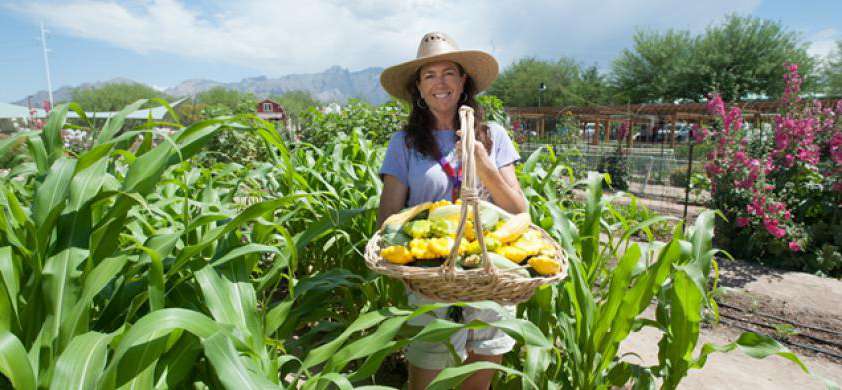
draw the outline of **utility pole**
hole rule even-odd
[[[50,105],[51,109],[54,105],[51,80],[50,69],[48,59],[48,50],[46,44],[46,31],[44,27],[44,23],[42,21],[40,27],[42,48],[43,52],[47,84]]]

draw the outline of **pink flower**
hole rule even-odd
[[[766,217],[768,218],[764,218],[763,223],[765,228],[770,234],[776,238],[780,239],[786,235],[786,231],[778,226],[778,221],[774,219]]]
[[[707,105],[708,111],[715,115],[725,116],[725,108],[723,100],[719,94],[713,94],[710,96],[710,100]]]
[[[801,251],[801,247],[799,245],[796,241],[790,241],[788,245],[790,250],[794,252],[798,252]]]
[[[692,129],[691,131],[694,139],[696,143],[702,143],[707,136],[708,136],[709,132],[707,128],[701,128],[696,124],[694,124]]]
[[[754,183],[754,181],[750,178],[748,178],[743,180],[737,181],[735,179],[734,183],[735,187],[744,189],[748,189],[752,187]]]
[[[748,225],[750,221],[748,218],[744,217],[739,217],[737,218],[736,219],[736,223],[738,227],[744,227]]]

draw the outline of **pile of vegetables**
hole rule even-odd
[[[427,202],[403,210],[385,221],[381,257],[393,264],[428,267],[440,266],[453,250],[462,207],[459,199],[455,203],[445,200],[434,202]],[[480,201],[479,222],[489,259],[497,268],[517,270],[525,277],[530,277],[530,269],[534,276],[554,275],[560,272],[559,253],[554,243],[544,238],[543,233],[533,227],[528,213],[513,215],[488,202]],[[474,268],[481,265],[481,247],[476,235],[473,214],[469,212],[463,234],[458,246],[457,265],[462,268]]]

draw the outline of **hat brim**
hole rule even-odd
[[[382,87],[393,97],[412,103],[412,96],[407,87],[408,83],[415,78],[417,71],[425,64],[442,61],[451,61],[459,64],[472,79],[477,90],[477,93],[486,90],[498,76],[499,66],[495,58],[489,54],[481,51],[469,50],[465,51],[455,51],[408,61],[388,68],[381,73],[380,80]]]

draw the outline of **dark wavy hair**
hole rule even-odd
[[[435,120],[434,116],[427,106],[422,107],[419,101],[421,100],[420,92],[417,87],[417,83],[420,79],[420,67],[414,78],[405,86],[412,96],[412,106],[408,121],[404,128],[406,135],[405,140],[407,148],[418,152],[432,159],[437,160],[441,154],[433,132]],[[472,78],[468,74],[463,91],[467,97],[463,102],[460,98],[460,105],[468,105],[474,109],[475,123],[479,124],[475,133],[476,139],[482,143],[490,155],[493,146],[487,124],[483,122],[484,112],[481,106],[476,100],[477,89]],[[458,110],[455,114],[454,123],[458,125],[460,121]],[[466,74],[460,64],[456,64],[461,76]]]

